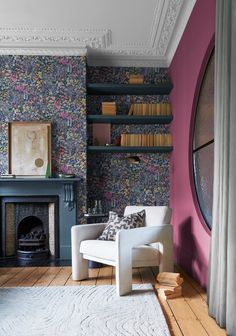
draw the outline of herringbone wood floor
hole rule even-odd
[[[207,314],[206,294],[204,290],[192,279],[185,273],[181,272],[184,277],[183,292],[183,297],[167,301],[160,300],[161,305],[165,314],[172,336],[226,336],[225,330],[219,328],[213,319]],[[106,267],[98,269],[90,269],[89,274],[89,279],[81,282],[76,282],[71,279],[71,267],[17,267],[13,268],[0,268],[0,287],[35,286],[68,286],[91,285],[100,285],[115,284],[115,279],[114,268],[110,267]],[[140,268],[133,270],[133,283],[148,283],[157,284],[155,278],[156,268]]]

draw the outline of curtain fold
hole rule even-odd
[[[214,135],[215,139],[214,148],[214,180],[212,236],[211,245],[209,275],[208,296],[209,314],[216,319],[220,326],[225,327],[229,336],[236,336],[236,320],[235,316],[236,306],[236,0],[217,0],[216,25],[215,92],[215,116]]]

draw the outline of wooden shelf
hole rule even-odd
[[[164,83],[154,84],[124,84],[102,83],[88,83],[87,86],[87,92],[88,94],[97,95],[168,95],[174,86],[169,82],[162,82]]]
[[[173,116],[172,115],[168,116],[136,116],[130,115],[132,116],[126,115],[117,115],[113,116],[99,115],[89,115],[88,114],[87,119],[89,123],[101,123],[122,124],[168,124],[173,120]]]
[[[88,146],[87,149],[88,152],[92,152],[97,153],[101,152],[108,153],[167,153],[172,151],[174,147],[170,146],[152,147],[131,146],[123,147],[125,146]]]

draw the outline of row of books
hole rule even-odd
[[[171,134],[121,134],[121,146],[143,146],[147,147],[156,146],[171,146],[172,144],[172,138]]]
[[[170,103],[155,103],[151,104],[145,103],[134,103],[136,104],[131,104],[128,115],[154,115],[152,116],[161,115],[165,115],[163,116],[171,115],[171,107]]]

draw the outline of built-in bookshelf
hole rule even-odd
[[[96,123],[125,124],[169,124],[173,119],[171,112],[171,108],[169,103],[164,103],[148,104],[140,103],[138,104],[131,104],[130,109],[127,113],[127,115],[99,115],[95,114],[86,116],[89,124]],[[168,81],[164,81],[157,84],[124,84],[102,83],[87,83],[87,93],[91,95],[165,95],[169,94],[172,88],[172,84]],[[93,153],[97,152],[110,153],[132,153],[136,152],[145,153],[160,153],[171,152],[173,148],[170,134],[167,143],[160,141],[149,141],[150,135],[145,138],[144,133],[137,136],[146,141],[141,141],[137,142],[131,141],[126,142],[122,141],[121,146],[88,146],[87,151]],[[156,139],[158,138],[159,134],[151,136]],[[127,137],[123,134],[121,134],[122,140]],[[128,139],[131,135],[127,135]],[[164,138],[167,135],[163,135]]]

